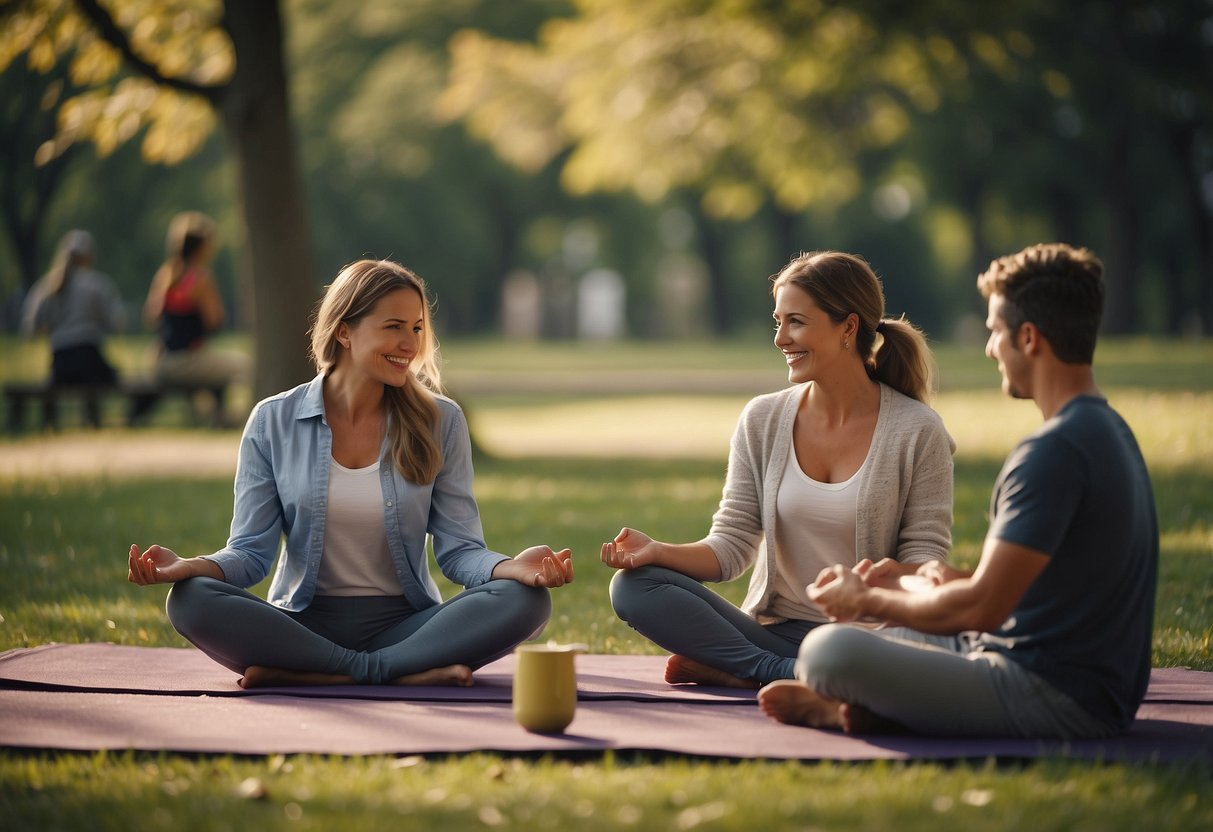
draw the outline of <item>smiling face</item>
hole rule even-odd
[[[996,362],[1002,378],[1002,388],[1005,393],[1013,398],[1026,399],[1031,397],[1026,357],[1018,347],[1016,333],[1009,328],[1003,316],[1004,297],[1000,294],[990,294],[988,302],[988,313],[986,323],[989,334],[985,350],[985,355]]]
[[[845,351],[843,345],[846,335],[846,322],[836,323],[823,311],[808,293],[796,286],[789,283],[779,287],[776,292],[773,316],[776,326],[774,344],[784,355],[788,366],[790,383],[799,383],[819,379],[824,370],[835,363]]]
[[[339,363],[389,386],[400,387],[407,381],[410,365],[422,347],[425,322],[425,305],[420,293],[410,288],[401,288],[384,295],[367,314],[353,324],[340,323],[336,334],[338,341],[346,348],[338,359]]]

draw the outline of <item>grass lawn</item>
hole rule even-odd
[[[1140,829],[1213,829],[1213,790],[1208,767],[1104,765],[1049,760],[1026,764],[812,764],[758,761],[730,762],[614,756],[589,760],[523,759],[481,754],[447,758],[209,757],[123,753],[64,754],[0,751],[0,827],[7,829],[376,829],[380,828],[653,829]],[[588,643],[596,652],[658,652],[615,619],[605,596],[609,572],[596,561],[599,544],[627,524],[669,540],[695,540],[704,533],[720,492],[729,433],[749,394],[779,388],[784,376],[766,340],[722,344],[507,346],[482,341],[447,344],[450,386],[467,406],[478,440],[494,455],[478,462],[476,488],[490,545],[506,553],[539,541],[575,549],[577,582],[556,592],[549,637]],[[13,473],[5,458],[37,444],[40,453],[90,434],[74,433],[60,439],[29,436],[0,442],[0,650],[50,642],[104,641],[148,645],[185,645],[163,618],[164,588],[139,588],[125,583],[125,552],[130,542],[163,542],[189,555],[221,546],[231,516],[230,476],[188,477],[156,471],[125,476]],[[1135,429],[1151,466],[1163,538],[1154,650],[1155,665],[1213,668],[1213,343],[1134,341],[1102,345],[1096,364],[1106,393]],[[940,348],[941,392],[936,404],[957,441],[955,562],[972,565],[979,551],[990,488],[1006,450],[1040,421],[1031,404],[1007,402],[997,390],[997,373],[977,348]],[[0,378],[31,377],[31,348],[0,342]],[[107,428],[97,442],[178,434],[162,426],[144,435]],[[744,581],[719,588],[739,602]],[[139,355],[132,341],[122,355]]]

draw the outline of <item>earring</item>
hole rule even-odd
[[[849,349],[849,339],[844,339],[843,346],[843,350]]]

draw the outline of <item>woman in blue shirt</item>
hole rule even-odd
[[[319,374],[312,381],[262,401],[252,410],[242,438],[235,484],[234,515],[227,547],[210,555],[184,559],[160,545],[129,549],[129,580],[139,585],[174,582],[166,603],[171,623],[183,636],[220,663],[242,675],[242,687],[293,684],[472,684],[472,670],[506,654],[542,629],[551,613],[548,590],[573,580],[571,553],[534,545],[512,558],[486,549],[473,490],[468,427],[459,405],[437,392],[441,389],[427,293],[421,278],[392,261],[361,260],[346,267],[325,291],[311,333],[311,353]],[[427,534],[442,574],[466,589],[444,603],[426,565]],[[267,576],[284,537],[267,602],[244,590]]]

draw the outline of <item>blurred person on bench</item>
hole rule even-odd
[[[813,252],[796,257],[773,279],[775,346],[788,367],[789,388],[750,401],[734,433],[722,497],[707,537],[695,543],[667,544],[629,527],[601,547],[601,561],[617,570],[609,590],[614,610],[630,627],[672,653],[665,671],[666,682],[755,688],[774,679],[792,679],[797,651],[805,634],[829,620],[804,589],[826,565],[885,562],[890,572],[912,573],[923,564],[942,560],[950,549],[954,444],[938,414],[926,403],[932,392],[933,358],[922,334],[906,320],[886,318],[882,284],[865,259],[841,252]],[[738,608],[703,584],[738,578],[753,566],[745,602]]]
[[[215,222],[201,212],[188,211],[176,215],[171,222],[166,239],[166,258],[153,277],[144,306],[144,321],[157,335],[154,377],[157,383],[208,389],[214,397],[216,423],[222,422],[226,391],[232,383],[246,376],[248,363],[244,355],[215,349],[209,340],[225,323],[225,309],[210,264],[216,252],[217,232]],[[131,416],[137,422],[155,404],[154,399],[144,398]]]
[[[93,268],[96,252],[93,236],[87,230],[70,230],[60,241],[50,268],[32,288],[24,303],[22,319],[22,332],[27,337],[49,334],[51,358],[50,386],[110,387],[118,384],[118,372],[105,356],[103,346],[106,336],[126,327],[126,315],[122,300],[110,278]],[[101,427],[100,395],[84,395],[85,417],[94,427]],[[44,401],[44,421],[52,428],[58,423],[54,398]]]
[[[907,731],[923,734],[1049,738],[1104,738],[1129,728],[1149,683],[1159,543],[1155,506],[1147,468],[1133,433],[1100,392],[1094,379],[1093,360],[1104,299],[1102,264],[1089,250],[1044,243],[994,261],[977,282],[988,303],[986,356],[997,363],[1006,395],[1035,402],[1045,423],[1010,452],[993,488],[990,525],[977,568],[970,573],[932,562],[919,570],[917,586],[896,580],[878,564],[865,569],[829,568],[807,590],[835,622],[809,633],[800,648],[795,680],[771,684],[757,694],[762,711],[777,721],[860,733]],[[880,631],[845,623],[871,620],[888,626]]]

